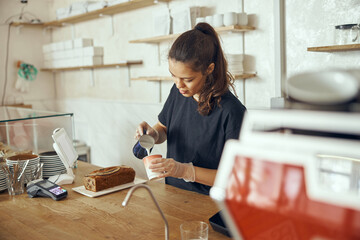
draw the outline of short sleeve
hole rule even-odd
[[[174,109],[175,96],[174,92],[176,89],[175,84],[174,84],[170,91],[170,93],[161,111],[158,116],[158,120],[165,126],[169,126],[168,125],[171,119],[172,112]]]

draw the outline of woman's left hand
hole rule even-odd
[[[162,173],[158,176],[161,177],[169,177],[182,178],[186,181],[189,181],[194,182],[195,180],[195,170],[192,163],[182,163],[178,162],[171,158],[158,158],[160,159],[155,159],[151,161],[149,168],[150,169],[154,172],[158,172]]]

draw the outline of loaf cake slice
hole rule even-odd
[[[86,189],[90,191],[97,192],[109,188],[128,183],[133,182],[135,178],[135,170],[128,166],[115,166],[113,167],[103,168],[92,172],[87,175],[83,178],[83,182]]]

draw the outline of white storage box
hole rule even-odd
[[[159,12],[155,12],[153,15],[153,30],[154,36],[159,36],[166,35],[170,34],[171,24],[171,20],[170,15],[168,9],[164,9],[166,10]]]
[[[176,10],[171,12],[173,28],[173,33],[182,33],[191,29],[195,26],[196,18],[201,16],[201,11],[200,7],[191,7],[189,8],[182,9],[180,10]]]
[[[53,60],[52,62],[53,68],[60,68],[61,67],[61,63],[60,60]]]
[[[51,44],[47,44],[42,46],[43,53],[47,53],[51,52]]]
[[[57,44],[58,43],[54,42],[50,44],[49,49],[50,47],[50,52],[53,52],[57,50]]]
[[[60,41],[62,42],[56,42],[55,45],[55,51],[60,51],[64,50],[64,42]]]
[[[58,8],[56,11],[56,16],[58,20],[69,17],[70,13],[70,6],[67,7],[62,8]]]
[[[94,56],[92,57],[83,57],[83,60],[82,65],[85,66],[102,65],[103,63],[103,57],[101,56]]]
[[[83,49],[83,55],[84,57],[89,56],[103,56],[103,47],[86,47],[84,48]]]
[[[78,1],[80,2],[75,2],[71,4],[70,16],[73,16],[83,14],[87,12],[87,10],[89,2],[87,1]]]
[[[68,60],[70,67],[78,67],[82,65],[82,58],[72,58],[68,59]]]
[[[72,40],[68,40],[63,42],[64,45],[64,49],[72,49],[73,47],[73,41]]]
[[[89,12],[101,9],[107,6],[108,5],[107,1],[98,1],[100,2],[90,3],[87,7],[87,11]]]
[[[84,14],[87,12],[86,7],[85,9],[81,9],[75,10],[72,9],[69,16],[74,16]]]
[[[61,51],[57,51],[53,53],[53,59],[62,59],[66,58],[65,51],[63,50]]]
[[[69,50],[65,50],[65,58],[70,59],[70,58],[74,58],[74,51],[71,49],[67,49]]]
[[[93,46],[93,39],[77,38],[79,39],[75,39],[73,42],[73,47],[76,48],[80,48],[84,47]]]
[[[76,49],[72,49],[74,59],[75,58],[81,57],[79,58],[83,57],[83,48],[74,48]]]
[[[130,1],[128,0],[115,0],[108,2],[108,6],[116,5],[119,4],[124,3]]]

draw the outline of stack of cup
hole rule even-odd
[[[234,75],[241,74],[243,73],[243,54],[226,54],[226,58],[228,62],[228,70],[230,73]]]
[[[246,26],[248,23],[248,18],[247,13],[243,12],[239,13],[233,12],[227,12],[223,14],[216,14],[204,17],[200,17],[196,18],[196,24],[200,22],[205,22],[211,25],[216,28],[217,27],[229,26],[236,25]]]
[[[224,20],[223,22],[224,15],[222,14],[216,14],[214,15],[213,16],[213,27],[220,27],[224,26]]]
[[[225,26],[237,25],[246,26],[248,23],[248,17],[246,13],[244,12],[239,13],[233,12],[225,12],[223,16],[223,22]]]
[[[205,17],[197,17],[196,20],[195,24],[196,23],[197,24],[201,22],[205,22]]]
[[[248,24],[248,17],[247,13],[243,12],[239,13],[237,13],[237,17],[238,21],[237,24],[243,26],[247,26]]]

